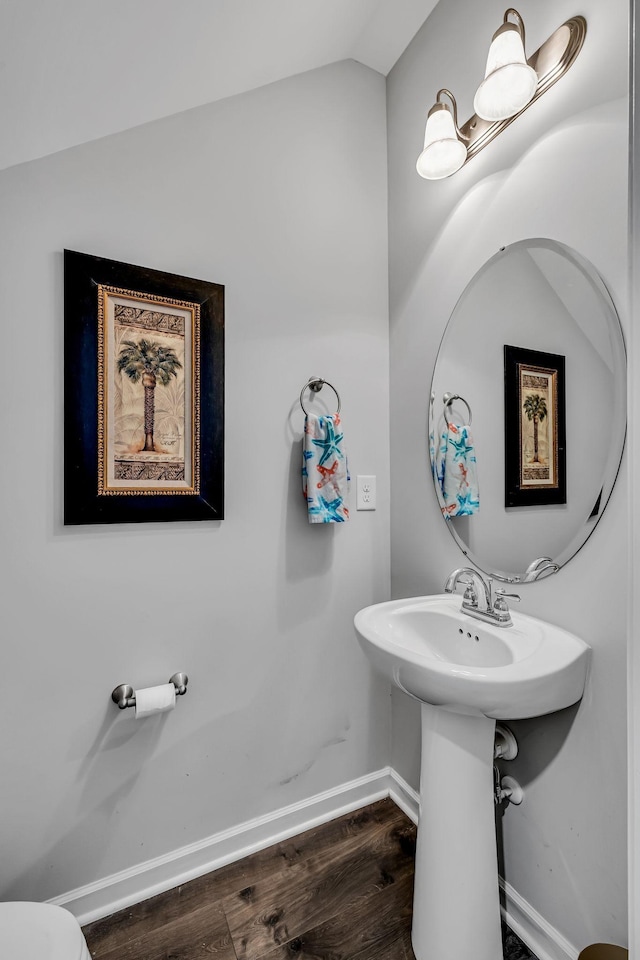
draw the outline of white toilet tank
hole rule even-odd
[[[0,902],[0,952],[3,960],[92,960],[80,927],[74,916],[63,908],[49,904],[26,902]]]

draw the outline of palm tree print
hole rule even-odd
[[[183,367],[173,348],[143,338],[136,342],[129,340],[123,340],[117,362],[118,371],[126,376],[134,383],[142,382],[144,389],[144,430],[145,440],[143,451],[154,452],[155,390],[158,382],[165,387],[169,385],[172,377],[177,377],[177,371]]]
[[[529,394],[526,398],[523,404],[523,409],[526,414],[529,421],[533,421],[534,452],[533,463],[539,463],[538,438],[538,425],[547,415],[547,408],[545,398],[537,394]]]

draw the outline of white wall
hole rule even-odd
[[[307,0],[269,0],[268,4],[249,0],[193,0],[178,5],[170,0],[111,0],[107,6],[96,0],[24,0],[0,4],[0,64],[6,80],[0,100],[0,126],[12,132],[0,140],[0,169],[258,87],[350,57],[386,75],[433,8],[437,0]]]
[[[462,560],[438,513],[424,446],[431,374],[442,331],[459,295],[480,266],[504,245],[528,237],[550,237],[572,246],[598,267],[627,325],[627,0],[614,0],[605,7],[597,0],[585,0],[580,9],[589,23],[585,47],[571,71],[540,101],[450,180],[429,183],[418,177],[413,166],[421,148],[426,113],[440,87],[448,86],[457,97],[461,123],[472,113],[472,97],[483,71],[487,45],[505,10],[498,2],[471,5],[464,0],[442,0],[389,76],[388,97],[391,347],[392,595],[409,596],[441,590],[446,575]],[[522,807],[510,807],[502,819],[505,879],[578,950],[595,941],[626,943],[625,591],[627,552],[626,479],[623,470],[602,522],[585,548],[556,577],[522,588],[522,610],[572,629],[594,647],[591,673],[581,706],[552,716],[513,724],[522,752],[511,769],[526,791]],[[416,705],[399,693],[394,695],[392,762],[399,773],[418,786],[419,716]],[[519,8],[527,26],[528,50],[534,50],[564,20],[577,13],[574,3],[526,0]]]
[[[347,61],[13,168],[0,175],[0,250],[4,359],[0,413],[5,454],[2,475],[4,734],[2,738],[0,898],[48,899],[378,769],[388,762],[389,691],[371,673],[350,625],[356,609],[389,595],[387,240],[384,78],[368,69]],[[68,528],[62,527],[63,371],[62,249],[66,248],[226,284],[226,520],[215,522]],[[301,387],[312,374],[330,379],[341,393],[351,473],[378,474],[378,512],[357,514],[341,527],[308,525],[300,485]],[[163,682],[177,669],[190,674],[190,688],[173,713],[139,722],[110,702],[111,689],[120,681],[142,686]]]

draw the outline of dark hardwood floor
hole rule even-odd
[[[92,955],[97,960],[308,960],[415,960],[410,939],[415,826],[388,798],[342,817],[87,926],[83,929]],[[505,930],[505,960],[536,960],[512,932]]]

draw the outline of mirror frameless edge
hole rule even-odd
[[[626,431],[626,353],[620,321],[609,292],[593,265],[571,248],[554,240],[538,238],[519,241],[500,250],[480,268],[462,293],[445,328],[434,366],[429,413],[430,460],[438,503],[449,530],[465,556],[483,572],[510,583],[546,577],[569,561],[588,539],[600,519],[614,487],[622,455]],[[505,507],[505,344],[564,357],[566,396],[566,502]],[[446,505],[434,469],[434,452],[445,425],[443,396],[460,397],[447,406],[449,421],[469,423],[477,459],[479,509],[467,516],[445,515]]]

